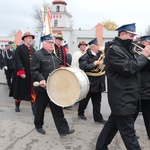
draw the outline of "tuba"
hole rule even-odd
[[[86,72],[85,71],[86,75],[91,76],[101,76],[105,74],[105,69],[104,71],[105,66],[104,61],[104,54],[101,54],[98,60],[100,63],[97,67],[89,72]]]

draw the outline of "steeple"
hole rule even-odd
[[[68,4],[64,1],[66,0],[55,0],[52,2],[54,4],[52,5],[59,4],[67,5]]]
[[[67,3],[66,4],[65,0],[55,0],[51,3],[53,3],[51,11],[53,17],[52,22],[52,27],[55,28],[71,28],[71,20],[72,16],[69,12],[68,14],[66,7]]]

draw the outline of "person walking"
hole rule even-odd
[[[73,129],[69,129],[69,127],[67,121],[64,117],[64,115],[62,107],[58,106],[52,102],[48,96],[48,95],[45,88],[46,88],[46,82],[48,77],[51,72],[60,67],[60,62],[58,58],[54,52],[54,42],[51,35],[46,35],[41,38],[42,44],[42,49],[41,49],[34,53],[34,54],[31,61],[31,73],[33,81],[33,82],[37,82],[38,81],[40,86],[36,87],[35,86],[36,96],[36,111],[34,121],[35,127],[38,133],[45,134],[45,131],[43,127],[44,123],[44,115],[46,107],[49,106],[51,110],[52,114],[57,130],[61,137],[70,134],[74,133],[76,131]],[[59,95],[59,90],[58,93]]]
[[[18,46],[16,50],[15,51],[15,71],[10,92],[10,96],[13,96],[15,100],[15,110],[16,112],[20,112],[20,106],[21,100],[31,101],[31,107],[34,115],[35,113],[35,100],[36,96],[33,87],[32,80],[30,70],[30,66],[31,58],[33,54],[35,51],[35,49],[31,46],[32,42],[35,37],[35,36],[30,33],[31,32],[27,32],[23,35],[22,39],[24,43],[22,45]]]
[[[134,126],[135,118],[136,113],[137,114],[138,110],[140,94],[140,71],[148,62],[147,56],[150,56],[150,46],[145,47],[141,53],[141,55],[135,56],[133,50],[131,49],[134,36],[136,35],[135,31],[136,27],[134,22],[133,24],[127,24],[122,26],[118,28],[118,37],[115,37],[113,44],[105,51],[105,56],[106,72],[108,88],[108,99],[111,110],[111,113],[108,120],[104,126],[97,140],[96,146],[96,150],[108,150],[108,145],[111,143],[118,130],[121,135],[123,141],[127,150],[141,150],[139,143],[135,134]]]
[[[90,82],[90,87],[89,91],[87,95],[83,100],[79,101],[78,114],[78,116],[80,119],[87,120],[87,119],[84,114],[87,106],[90,99],[90,97],[92,102],[93,108],[93,117],[95,122],[105,124],[106,122],[106,120],[104,120],[102,115],[101,112],[101,101],[102,97],[101,93],[105,90],[105,86],[102,81],[104,80],[105,82],[104,74],[101,74],[101,70],[103,72],[102,70],[97,67],[103,65],[98,59],[103,55],[101,51],[99,49],[99,44],[97,38],[96,38],[94,39],[88,43],[89,47],[89,48],[85,54],[79,58],[79,65],[80,69],[84,71],[87,75]]]

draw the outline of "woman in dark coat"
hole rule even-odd
[[[19,46],[18,46],[15,52],[15,74],[13,80],[13,84],[10,91],[10,96],[13,96],[16,101],[15,102],[16,107],[15,110],[17,112],[21,111],[20,110],[19,108],[21,100],[24,100],[31,101],[32,110],[34,115],[34,109],[35,95],[32,84],[30,70],[30,63],[32,54],[36,51],[35,50],[31,45],[34,38],[34,37],[31,33],[27,32],[26,32],[22,38],[22,39],[24,42],[25,43]]]

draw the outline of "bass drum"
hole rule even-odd
[[[47,80],[47,89],[46,87],[47,93],[52,102],[59,106],[64,107],[72,106],[72,105],[86,97],[87,94],[89,90],[89,81],[87,76],[83,71],[78,68],[68,67],[64,68],[60,68],[53,71],[49,76]]]

